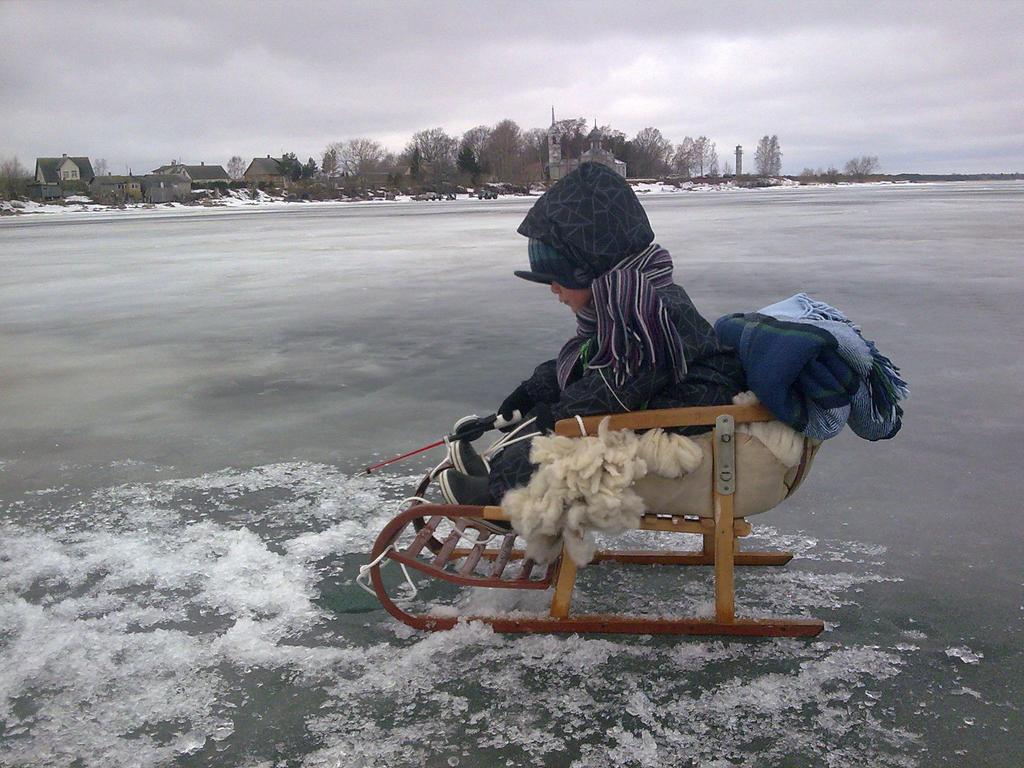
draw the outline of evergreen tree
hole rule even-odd
[[[467,143],[463,143],[457,159],[457,166],[458,170],[471,176],[475,182],[480,173],[481,169],[472,147]]]
[[[286,178],[291,181],[295,181],[302,177],[302,165],[294,153],[284,153],[279,162],[283,173]]]
[[[419,148],[418,146],[414,146],[410,159],[409,166],[409,170],[411,178],[416,181],[419,181],[422,175],[422,159]]]
[[[301,178],[306,179],[310,179],[315,177],[318,171],[317,163],[315,161],[313,157],[309,157],[305,165],[302,167]]]

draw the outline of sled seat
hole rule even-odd
[[[702,548],[695,551],[659,550],[606,550],[597,552],[595,561],[658,565],[709,565],[714,567],[715,617],[660,617],[617,615],[572,615],[570,608],[578,568],[565,550],[548,567],[535,570],[524,550],[514,548],[515,534],[495,535],[473,521],[509,521],[501,507],[487,507],[420,504],[403,511],[384,528],[373,547],[370,577],[376,594],[390,614],[419,629],[440,630],[452,628],[460,620],[480,620],[500,632],[528,632],[726,635],[812,637],[824,630],[821,620],[802,618],[748,618],[735,616],[734,566],[784,566],[792,557],[791,553],[742,551],[739,541],[753,530],[745,516],[765,511],[795,491],[805,477],[818,445],[805,440],[800,465],[789,469],[776,460],[773,470],[777,485],[768,492],[757,487],[762,480],[752,472],[761,459],[756,441],[736,432],[736,424],[773,421],[774,416],[760,404],[664,409],[607,416],[610,429],[648,430],[658,427],[711,426],[709,434],[695,438],[707,441],[706,474],[706,478],[694,478],[686,491],[659,489],[641,492],[649,509],[637,529],[701,535]],[[443,580],[462,585],[527,589],[553,589],[549,615],[467,616],[409,613],[389,598],[380,573],[379,560],[385,556]],[[604,415],[558,421],[555,432],[570,437],[596,433]],[[417,532],[411,544],[402,550],[395,542],[411,525]],[[433,534],[442,519],[454,525],[457,531],[439,539]],[[474,546],[465,548],[466,531],[478,527]],[[744,499],[744,514],[737,514],[737,498]],[[509,567],[517,560],[523,563],[517,568]]]
[[[734,484],[733,517],[745,518],[771,510],[795,492],[809,472],[820,445],[819,441],[803,437],[797,464],[788,467],[756,436],[737,430],[733,437],[737,477],[743,477]],[[633,484],[650,513],[713,518],[715,514],[712,486],[714,480],[713,431],[689,437],[700,449],[704,457],[698,467],[678,478],[667,478],[651,473]],[[609,417],[609,430],[624,429],[644,430],[656,427],[695,426],[702,425],[710,413],[702,407],[690,407],[621,414]],[[738,406],[756,409],[734,413],[733,417],[737,425],[777,421],[770,412],[759,406]],[[556,433],[563,436],[580,437],[580,423],[575,419],[565,419],[556,424]],[[606,416],[583,417],[583,427],[588,435],[596,434],[600,423]],[[774,423],[771,427],[780,428],[797,439],[801,437],[787,427]],[[712,413],[721,413],[721,408],[713,408]],[[638,426],[634,424],[653,424],[654,427]]]

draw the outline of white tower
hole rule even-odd
[[[554,109],[552,105],[552,122],[548,134],[549,175],[553,181],[561,177],[561,140],[560,133],[556,125]]]
[[[735,175],[738,179],[742,174],[742,145],[737,145],[735,149]]]

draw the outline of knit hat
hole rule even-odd
[[[531,270],[516,270],[515,275],[524,279],[545,284],[557,283],[564,287],[572,289],[586,288],[591,282],[586,272],[577,273],[568,259],[552,247],[537,239],[530,237],[528,247],[529,258]]]
[[[597,163],[588,162],[581,165],[554,185],[538,199],[518,228],[520,234],[540,242],[554,251],[558,257],[538,253],[539,260],[535,266],[533,249],[530,254],[532,272],[545,278],[518,273],[520,277],[550,283],[556,273],[569,281],[556,280],[566,287],[585,287],[624,259],[642,251],[654,241],[654,234],[646,214],[636,195],[624,178],[611,168]]]

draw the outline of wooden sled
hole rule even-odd
[[[400,513],[385,526],[374,544],[368,573],[374,591],[389,614],[415,628],[425,630],[448,630],[461,621],[482,621],[500,632],[600,633],[811,637],[824,630],[821,620],[797,618],[740,618],[734,612],[734,566],[782,566],[792,558],[791,553],[742,551],[739,540],[752,532],[750,522],[734,516],[734,498],[738,482],[734,425],[775,419],[762,405],[744,406],[727,405],[635,412],[610,416],[610,429],[643,429],[705,425],[712,426],[713,519],[678,515],[646,515],[639,526],[640,530],[701,535],[703,547],[696,551],[598,551],[595,561],[656,565],[705,565],[714,567],[715,618],[661,618],[614,615],[572,615],[570,610],[577,569],[565,549],[550,566],[540,566],[515,547],[516,534],[501,530],[500,523],[508,520],[500,507],[417,504]],[[380,570],[386,558],[435,578],[463,586],[536,590],[554,588],[548,616],[462,616],[408,613],[387,594]],[[567,436],[596,433],[603,415],[558,422],[555,433]],[[806,439],[803,454],[788,493],[792,493],[803,479],[813,455],[813,445]],[[402,549],[396,543],[408,532],[415,532],[411,543]],[[431,479],[428,474],[416,495],[422,496]]]

